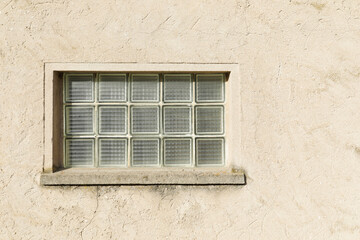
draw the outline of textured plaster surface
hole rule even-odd
[[[0,4],[0,232],[0,239],[315,239],[359,239],[360,231],[360,87],[360,2],[356,0],[330,1],[313,0],[241,1],[114,1],[2,0]],[[242,133],[242,167],[247,173],[247,186],[190,186],[41,187],[39,181],[43,163],[43,62],[166,62],[239,63],[242,87],[242,116],[240,120]]]

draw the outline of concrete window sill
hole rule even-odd
[[[87,169],[71,168],[52,173],[42,173],[40,180],[41,185],[49,186],[54,185],[242,185],[246,184],[245,174],[240,170],[234,169],[230,170],[226,169],[221,170],[217,169],[196,170],[192,169],[174,169],[168,168],[154,169],[146,169],[142,168],[136,169],[121,169],[105,168]]]

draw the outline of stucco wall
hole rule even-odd
[[[257,1],[126,1],[2,0],[0,6],[0,239],[253,239],[359,239],[360,233],[360,90],[360,2],[356,0],[332,1],[303,1],[299,0]],[[242,87],[242,117],[241,121],[242,139],[241,163],[247,175],[247,186],[216,186],[88,187],[43,187],[38,184],[43,164],[43,62],[164,62],[239,63]]]

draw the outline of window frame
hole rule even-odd
[[[168,64],[104,63],[44,63],[44,78],[44,151],[43,172],[40,179],[41,185],[94,185],[155,184],[245,184],[245,176],[242,168],[241,147],[241,127],[239,127],[239,119],[241,119],[241,106],[239,68],[239,64]],[[161,73],[172,73],[185,74],[194,73],[201,74],[226,73],[225,86],[222,90],[226,92],[224,107],[224,120],[226,127],[226,142],[224,154],[227,158],[223,166],[194,168],[167,166],[152,168],[137,167],[133,168],[117,168],[105,167],[89,169],[73,168],[63,169],[59,163],[63,158],[63,147],[62,138],[58,139],[63,130],[56,127],[63,121],[59,119],[59,114],[65,114],[59,111],[59,105],[62,105],[64,81],[62,79],[62,73],[75,73],[90,74],[94,72],[110,75],[119,72],[125,72],[134,74]],[[158,84],[159,92],[163,85]],[[182,101],[183,106],[189,104]],[[100,96],[92,96],[97,99]],[[194,162],[196,156],[192,156]],[[160,158],[164,157],[162,152]],[[130,87],[129,92],[133,90]]]

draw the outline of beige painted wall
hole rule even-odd
[[[0,6],[0,239],[253,239],[360,239],[360,231],[360,72],[360,4],[359,0],[327,1],[278,0],[270,1],[249,0],[239,1],[134,1],[2,0]],[[241,187],[197,187],[193,186],[125,187],[43,187],[38,184],[43,164],[43,62],[164,62],[239,63],[242,87],[242,144],[242,162],[248,178],[248,185]]]

